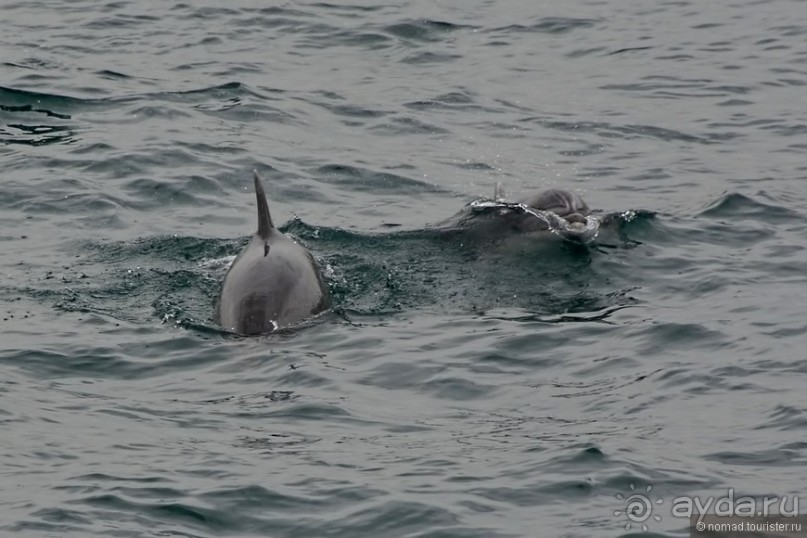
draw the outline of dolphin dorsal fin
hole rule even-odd
[[[263,239],[267,239],[274,228],[264,190],[260,179],[256,170],[254,172],[254,183],[257,202],[258,214],[258,226],[257,235]]]

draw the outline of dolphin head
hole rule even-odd
[[[550,212],[565,220],[572,227],[581,226],[585,227],[587,220],[586,218],[591,212],[588,206],[582,198],[575,193],[559,189],[549,189],[523,201],[527,205],[535,209],[542,211]]]
[[[520,202],[541,214],[550,230],[565,239],[573,242],[586,243],[597,237],[600,223],[599,219],[594,216],[586,203],[578,194],[560,189],[549,189]]]

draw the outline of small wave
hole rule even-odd
[[[718,218],[729,218],[740,221],[756,221],[760,223],[767,223],[782,224],[790,222],[800,222],[804,219],[798,212],[785,206],[766,203],[737,192],[733,192],[725,194],[713,202],[698,215],[705,217]]]

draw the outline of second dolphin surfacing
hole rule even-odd
[[[559,189],[545,190],[518,202],[510,202],[506,201],[500,185],[496,185],[493,199],[476,200],[468,204],[452,217],[440,223],[436,227],[453,233],[457,233],[481,241],[499,241],[516,236],[543,236],[549,233],[572,243],[585,244],[595,240],[600,230],[601,219],[593,214],[581,197],[575,193]]]
[[[244,335],[252,335],[266,333],[298,323],[327,309],[330,305],[330,298],[320,268],[310,253],[303,247],[275,228],[272,222],[265,194],[259,177],[255,171],[254,180],[258,211],[258,229],[242,252],[236,258],[225,277],[219,297],[216,312],[216,320],[224,329]]]

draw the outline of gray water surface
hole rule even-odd
[[[311,2],[106,2],[56,1],[4,2],[0,27],[0,466],[0,532],[3,536],[362,537],[617,537],[647,530],[657,536],[688,537],[688,521],[671,513],[673,498],[799,496],[807,478],[806,307],[807,6],[801,1],[709,2],[466,0],[354,4]],[[257,224],[251,169],[263,175],[275,222],[310,249],[326,269],[335,309],[312,324],[272,336],[244,338],[223,333],[212,321],[220,279]],[[468,242],[430,229],[475,199],[490,197],[499,181],[513,200],[550,186],[577,191],[594,208],[633,216],[593,245],[582,247],[555,241]],[[626,517],[626,498],[640,493],[654,504],[643,521]]]

